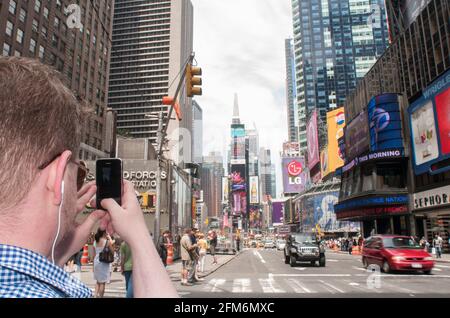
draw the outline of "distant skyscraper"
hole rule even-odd
[[[235,93],[234,98],[233,111],[232,124],[240,124],[239,109],[238,101],[238,97],[237,93]]]
[[[261,194],[263,200],[265,195],[269,195],[275,197],[272,187],[272,168],[271,153],[270,149],[260,148],[259,157],[259,167],[261,183]]]
[[[285,42],[286,71],[286,98],[287,108],[288,138],[290,142],[295,142],[299,141],[298,126],[300,122],[299,119],[299,114],[297,110],[296,98],[295,67],[295,63],[294,52],[292,43],[292,39],[286,39]],[[306,129],[304,129],[301,136],[302,138],[300,142],[306,148],[306,135],[305,133]],[[305,122],[304,110],[302,112],[301,123]]]
[[[357,80],[364,76],[388,45],[388,36],[384,0],[292,0],[294,36],[294,47],[296,78],[296,94],[299,117],[300,140],[306,129],[304,118],[309,116],[313,109],[317,109],[319,114],[319,125],[326,122],[326,112],[331,109],[345,105],[345,98],[356,86]],[[305,143],[300,146],[305,150]]]
[[[113,27],[113,40],[111,62],[109,104],[118,113],[117,130],[132,137],[141,137],[150,138],[152,143],[156,143],[158,124],[158,120],[144,115],[162,111],[167,112],[167,107],[162,105],[162,97],[167,95],[173,96],[177,87],[177,79],[179,74],[192,51],[193,43],[193,8],[190,0],[155,1],[139,0],[115,0],[115,9]],[[170,138],[169,149],[181,139],[181,132],[175,130],[179,127],[186,128],[192,135],[192,106],[184,87],[178,98],[182,114],[183,121],[171,120],[168,131]],[[178,148],[169,154],[177,162],[192,162],[192,153],[184,153],[185,149],[190,147],[185,145],[182,151]],[[179,136],[170,136],[172,130]]]
[[[194,100],[192,100],[193,112],[193,125],[192,138],[193,160],[194,163],[202,163],[203,147],[203,113],[202,109],[198,103]]]
[[[208,156],[204,156],[202,160],[203,162],[201,166],[201,186],[203,193],[204,203],[206,204],[209,216],[220,217],[222,209],[222,178],[224,175],[223,159],[222,155],[218,152],[211,152]]]
[[[256,176],[259,174],[258,171],[258,166],[259,144],[259,136],[258,132],[255,127],[255,129],[252,129],[246,130],[246,134],[248,141],[248,166],[249,176]]]
[[[274,164],[272,164],[271,169],[271,195],[274,199],[275,198],[277,197],[276,180],[276,169]]]

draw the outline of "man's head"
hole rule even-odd
[[[61,189],[64,180],[64,198],[62,206],[62,236],[75,218],[77,193],[76,183],[78,166],[75,164],[81,137],[80,131],[82,116],[78,101],[71,92],[61,81],[57,72],[35,60],[22,58],[0,57],[0,185],[0,219],[5,215],[9,220],[26,219],[31,222],[39,220],[46,225],[39,230],[48,229],[48,236],[54,235],[57,212],[63,198]],[[10,224],[13,228],[16,224]]]

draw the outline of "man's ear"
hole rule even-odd
[[[53,193],[53,203],[56,205],[60,205],[62,200],[62,195],[64,176],[72,154],[69,150],[66,150],[57,158],[54,161],[47,169],[50,169],[49,176],[47,183],[47,189]]]

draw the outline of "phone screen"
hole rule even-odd
[[[119,159],[101,159],[96,161],[96,180],[97,190],[96,199],[98,208],[102,208],[101,207],[100,203],[102,199],[109,198],[113,198],[119,205],[121,204],[122,186],[122,161]]]

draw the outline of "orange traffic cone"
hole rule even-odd
[[[359,246],[353,246],[352,249],[352,255],[360,255],[361,253],[359,249]]]
[[[170,244],[167,249],[167,262],[166,260],[167,265],[172,265],[173,263],[173,244]]]
[[[83,252],[81,260],[81,264],[83,265],[87,265],[89,261],[89,257],[88,246],[86,243],[83,248]]]

